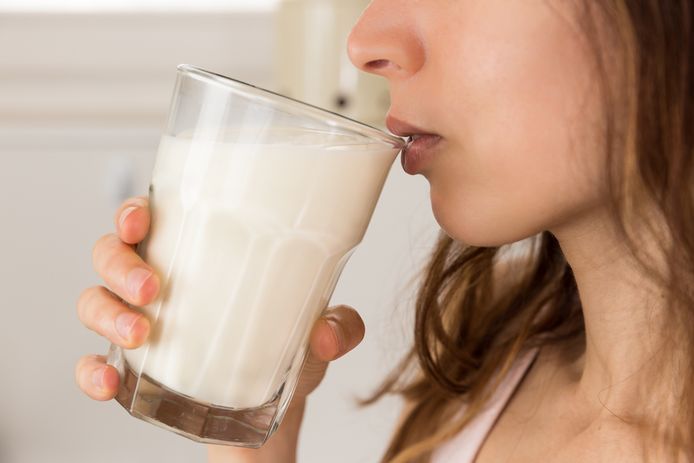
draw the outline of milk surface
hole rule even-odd
[[[150,187],[152,214],[150,233],[138,250],[160,277],[163,288],[155,301],[141,308],[154,324],[150,339],[143,347],[123,352],[134,372],[141,372],[176,392],[219,406],[241,408],[257,407],[269,401],[282,385],[294,357],[308,337],[313,324],[327,304],[343,266],[363,236],[397,150],[379,143],[361,144],[316,132],[302,135],[267,144],[208,142],[192,138],[164,136],[160,143]]]

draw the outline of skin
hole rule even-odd
[[[349,37],[348,52],[355,66],[388,79],[391,98],[390,115],[442,137],[432,163],[421,173],[428,181],[433,212],[439,224],[453,238],[478,247],[509,244],[548,229],[557,237],[576,277],[586,322],[586,343],[543,348],[485,441],[475,462],[530,462],[641,461],[642,455],[638,429],[622,418],[635,410],[650,410],[638,394],[639,385],[647,382],[644,366],[658,348],[662,336],[655,327],[664,316],[657,290],[638,270],[615,232],[606,205],[600,131],[602,116],[592,58],[569,2],[556,0],[374,0],[361,17]],[[132,245],[145,238],[150,221],[146,198],[132,198],[116,212],[116,232],[102,237],[94,247],[94,267],[108,285],[85,289],[77,304],[80,318],[86,326],[123,347],[135,347],[145,341],[150,325],[120,302],[119,297],[138,305],[154,299],[160,284],[155,274],[133,294],[128,293],[126,276],[134,268],[150,269],[135,253]],[[364,324],[354,309],[342,306],[329,309],[336,325],[321,317],[313,328],[309,361],[290,409],[278,432],[259,450],[210,446],[210,462],[294,461],[298,434],[307,395],[320,383],[328,363],[354,348],[364,336]],[[85,393],[96,400],[113,398],[119,377],[101,356],[85,356],[76,367],[76,380]],[[118,315],[133,315],[127,337],[117,335]],[[130,205],[136,208],[125,218],[121,217]]]

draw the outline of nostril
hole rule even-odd
[[[388,66],[389,62],[388,60],[383,59],[379,59],[377,60],[373,60],[366,63],[365,66],[367,68],[373,70],[381,69]]]

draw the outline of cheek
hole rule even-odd
[[[598,192],[584,163],[575,163],[565,157],[566,153],[554,151],[530,150],[519,149],[508,151],[498,146],[498,150],[485,152],[486,157],[470,156],[464,150],[452,148],[451,155],[456,160],[446,163],[444,168],[432,170],[429,180],[432,209],[436,220],[449,235],[467,244],[479,246],[496,246],[517,241],[535,234],[543,230],[551,229],[574,217],[596,203],[599,197]]]
[[[504,27],[470,30],[455,52],[459,58],[453,72],[448,73],[442,87],[451,90],[445,109],[453,136],[434,164],[429,174],[432,208],[436,219],[449,235],[470,245],[491,246],[513,242],[554,227],[573,218],[599,202],[602,165],[601,151],[594,141],[599,137],[598,102],[593,76],[588,72],[588,57],[573,33],[567,33],[565,24],[556,18],[537,14],[535,22],[512,21]]]
[[[585,105],[570,95],[586,96],[568,81],[564,93],[528,97],[531,84],[523,90],[517,88],[491,93],[491,98],[502,93],[507,103],[476,118],[462,118],[470,136],[464,139],[452,140],[440,154],[430,172],[432,209],[439,223],[450,235],[472,245],[493,246],[514,242],[545,230],[551,230],[578,217],[589,209],[598,205],[603,194],[602,184],[603,159],[602,150],[595,140],[599,138],[598,124],[593,122]]]

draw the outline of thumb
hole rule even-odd
[[[360,343],[364,336],[365,328],[363,321],[355,309],[347,306],[339,306],[326,310],[313,326],[310,336],[310,347],[307,359],[303,367],[294,397],[305,397],[313,391],[321,382],[325,374],[329,362],[338,358],[351,350]]]
[[[327,362],[337,359],[353,349],[361,342],[365,334],[365,325],[359,314],[354,308],[345,305],[342,305],[327,309],[316,323],[311,334],[311,350],[317,361]]]

